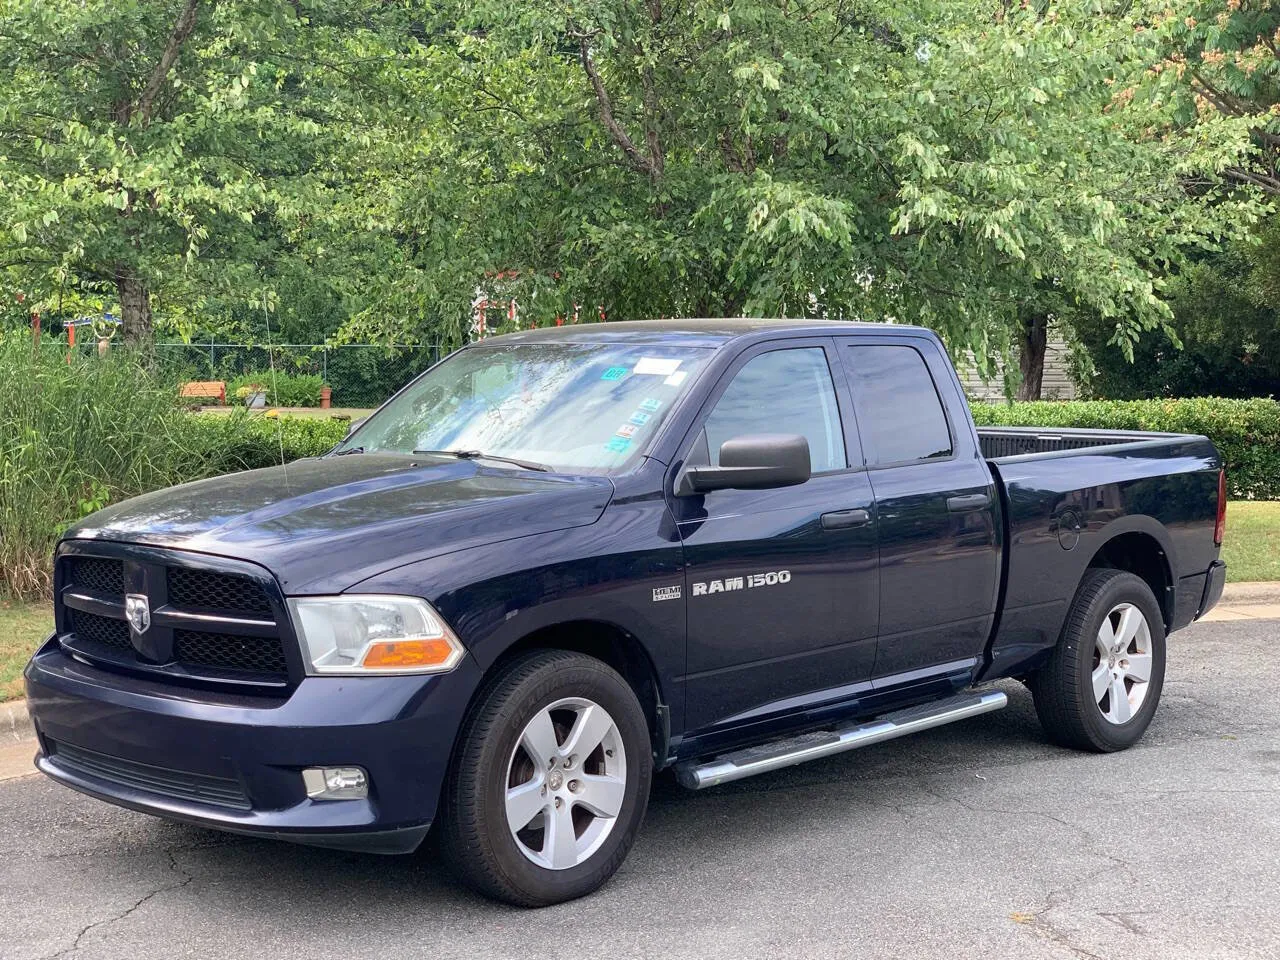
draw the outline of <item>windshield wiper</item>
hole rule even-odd
[[[413,450],[414,454],[424,455],[428,454],[447,455],[466,460],[475,460],[482,459],[511,464],[529,470],[541,472],[550,472],[550,467],[539,463],[496,455],[489,454],[476,450]]]
[[[342,456],[354,454],[361,454],[365,453],[363,445],[344,449],[338,451],[333,455],[338,456]]]

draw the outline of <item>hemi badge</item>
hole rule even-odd
[[[681,585],[675,585],[673,586],[657,587],[653,589],[653,601],[656,602],[667,600],[678,599],[681,597]]]

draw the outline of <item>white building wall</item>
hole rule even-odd
[[[1051,338],[1047,343],[1042,388],[1042,398],[1068,400],[1077,398],[1078,393],[1076,387],[1069,375],[1068,348],[1062,339]],[[969,397],[986,402],[1001,402],[1005,400],[1002,377],[1003,363],[998,362],[996,371],[990,381],[984,383],[978,376],[972,361],[966,362],[962,360],[958,366],[958,373],[965,392]]]

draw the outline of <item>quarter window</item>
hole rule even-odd
[[[952,452],[951,437],[936,386],[920,353],[910,346],[882,345],[861,345],[849,348],[854,404],[860,432],[864,439],[870,464],[882,464],[949,457]]]
[[[750,434],[801,434],[808,440],[812,473],[844,469],[847,463],[836,397],[824,349],[816,347],[778,350],[756,356],[739,370],[706,419],[704,427],[708,461],[717,466],[720,447],[727,439]]]

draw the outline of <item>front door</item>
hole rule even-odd
[[[823,339],[766,344],[745,352],[725,375],[705,407],[685,455],[686,464],[717,464],[721,444],[734,437],[751,434],[802,434],[809,442],[812,476],[805,484],[768,490],[725,490],[671,499],[685,549],[688,640],[686,691],[687,731],[694,733],[741,727],[804,708],[854,697],[869,687],[877,631],[878,581],[873,497],[848,411],[843,378],[833,378],[834,343]]]

